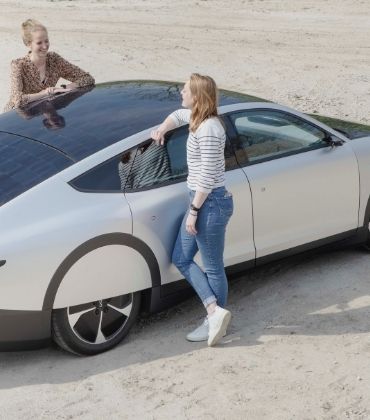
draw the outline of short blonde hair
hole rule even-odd
[[[215,81],[209,76],[201,75],[197,73],[191,74],[189,83],[190,91],[193,97],[193,104],[189,128],[191,132],[195,132],[201,123],[205,120],[212,117],[218,116],[217,108],[218,100],[218,90]]]
[[[33,19],[27,19],[26,21],[22,23],[22,37],[23,43],[27,46],[29,46],[32,41],[32,34],[37,31],[43,30],[47,33],[47,28],[38,21]]]

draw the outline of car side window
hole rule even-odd
[[[82,192],[120,192],[124,191],[128,192],[152,188],[152,187],[186,180],[187,174],[186,151],[186,142],[188,134],[188,127],[182,127],[166,135],[166,141],[164,146],[158,145],[151,139],[104,162],[71,181],[70,185]]]
[[[166,134],[166,140],[164,146],[158,145],[150,139],[133,148],[126,151],[121,154],[102,163],[71,181],[70,185],[82,192],[133,192],[167,185],[173,183],[185,181],[188,173],[186,154],[186,144],[188,136],[188,126],[182,126]],[[234,155],[228,143],[225,148],[225,154],[226,170],[234,169],[237,165]]]
[[[240,164],[252,164],[293,154],[307,151],[327,146],[325,139],[327,135],[324,131],[305,121],[295,116],[280,111],[268,110],[252,110],[234,113],[229,116],[236,132],[236,137],[232,139],[232,143],[235,153]]]
[[[187,173],[186,150],[186,142],[188,134],[187,128],[182,127],[166,135],[166,141],[164,145],[157,145],[152,139],[142,143],[137,149],[131,165],[129,161],[127,165],[120,163],[119,167],[122,189],[126,192],[142,190],[186,180]]]
[[[186,145],[189,132],[188,126],[183,126],[167,134],[164,146],[158,146],[151,140],[139,146],[132,164],[129,171],[126,171],[127,176],[120,175],[122,179],[127,178],[122,187],[126,192],[135,191],[156,187],[186,180],[188,172],[186,154]],[[225,164],[226,170],[235,169],[237,165],[234,154],[227,143],[225,147]]]
[[[83,192],[92,192],[96,193],[101,192],[103,193],[108,192],[121,192],[121,187],[122,181],[120,176],[119,165],[126,165],[125,167],[132,162],[136,152],[136,148],[129,150],[102,163],[77,177],[68,183],[76,189]]]

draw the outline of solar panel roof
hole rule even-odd
[[[129,136],[158,124],[171,112],[181,107],[181,98],[180,94],[183,84],[170,82],[148,81],[125,81],[101,84],[88,88],[83,88],[57,96],[52,99],[30,104],[26,107],[13,110],[0,115],[0,131],[17,134],[27,138],[34,139],[60,150],[74,160],[78,161],[108,146]],[[243,102],[264,101],[259,98],[233,92],[220,90],[220,105]]]

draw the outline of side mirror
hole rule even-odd
[[[345,141],[333,135],[328,135],[323,139],[330,147],[334,148],[335,147],[342,146],[345,142]]]

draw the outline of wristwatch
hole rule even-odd
[[[190,206],[191,211],[192,210],[197,212],[201,209],[199,208],[198,208],[192,204]]]

